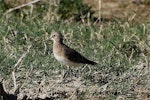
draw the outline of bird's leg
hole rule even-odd
[[[70,67],[68,65],[66,71],[63,67],[62,75],[62,79],[64,82],[67,78],[69,74],[70,77]]]
[[[73,72],[74,77],[80,77],[81,76],[82,70],[78,67],[77,66]]]
[[[64,66],[62,64],[61,66],[61,70],[60,75],[61,73],[60,79],[62,83],[64,81],[65,71]]]
[[[64,79],[66,75],[65,76],[66,72],[63,65],[61,65],[62,70],[61,71],[61,80],[64,81]]]
[[[86,70],[87,72],[86,68],[88,67],[88,72],[86,73],[91,73],[91,69],[90,66],[86,65],[85,64],[81,71],[81,77],[84,73],[84,70]]]

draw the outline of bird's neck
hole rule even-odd
[[[61,40],[57,40],[59,41],[55,41],[54,40],[53,45],[62,45],[63,43],[63,41]]]
[[[59,51],[59,49],[60,51],[63,45],[63,41],[54,41],[53,44],[53,52],[55,49],[55,52]]]

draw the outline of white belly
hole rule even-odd
[[[58,61],[59,62],[62,64],[70,66],[74,66],[74,67],[82,65],[81,63],[77,63],[73,62],[66,58],[62,56],[58,55],[55,53],[54,52],[54,56]]]
[[[56,54],[54,52],[54,56],[60,63],[65,64],[66,61],[64,57]]]

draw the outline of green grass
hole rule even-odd
[[[55,93],[54,90],[56,90],[59,85],[57,76],[61,75],[61,70],[65,67],[61,67],[59,63],[54,59],[52,52],[52,42],[47,40],[49,38],[51,30],[59,31],[63,34],[65,39],[64,42],[68,45],[81,53],[86,57],[99,63],[95,66],[89,66],[91,71],[86,67],[83,71],[81,76],[79,72],[75,73],[80,75],[76,79],[81,78],[80,82],[78,82],[82,84],[77,88],[73,88],[73,91],[78,89],[78,93],[76,95],[78,99],[84,98],[85,99],[95,98],[100,99],[108,99],[112,100],[120,97],[127,99],[136,99],[144,94],[148,94],[150,92],[148,90],[150,83],[148,78],[150,77],[148,73],[150,72],[148,65],[144,68],[142,64],[149,64],[148,63],[150,59],[149,54],[144,53],[149,50],[150,46],[149,40],[150,36],[150,23],[139,23],[133,24],[126,22],[121,21],[117,21],[105,23],[103,22],[100,24],[102,28],[84,23],[76,22],[73,23],[60,21],[52,22],[41,18],[42,15],[38,16],[33,19],[34,15],[28,15],[24,18],[20,17],[20,12],[13,13],[9,15],[3,16],[4,11],[0,10],[2,16],[0,19],[0,79],[5,85],[8,90],[13,90],[12,70],[15,71],[17,84],[20,86],[20,93],[26,91],[28,96],[31,97],[35,94],[30,91],[34,91],[37,88],[41,88],[42,93],[47,92],[50,96],[55,97],[49,93]],[[15,65],[24,53],[27,53],[16,67],[14,70]],[[76,69],[81,70],[83,69],[82,66],[77,68],[71,68],[75,71]],[[55,84],[57,87],[52,87],[51,84]],[[58,93],[56,99],[61,97]],[[28,52],[28,46],[31,46],[30,50]],[[67,95],[67,98],[71,96],[71,93]],[[140,88],[140,91],[137,91],[136,88]],[[107,84],[106,88],[102,87]]]

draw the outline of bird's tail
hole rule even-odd
[[[97,63],[89,60],[87,63],[88,64],[93,65],[97,65]]]

